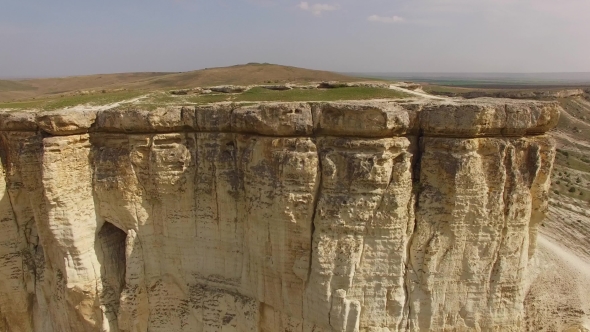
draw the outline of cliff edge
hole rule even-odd
[[[493,99],[475,99],[464,101],[383,101],[304,103],[217,104],[147,110],[135,107],[94,111],[0,112],[0,331],[16,332],[145,331],[291,331],[295,332],[362,331],[520,331],[524,329],[524,299],[528,260],[535,251],[537,229],[547,210],[550,175],[555,154],[554,140],[543,134],[557,124],[560,107],[555,103]]]

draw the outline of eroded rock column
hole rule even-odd
[[[92,185],[92,159],[88,134],[59,137],[48,137],[43,139],[42,162],[43,204],[38,213],[37,225],[44,250],[47,267],[44,277],[52,279],[55,288],[54,295],[50,308],[54,313],[55,329],[65,331],[94,330],[101,326],[106,312],[96,305],[104,284],[100,282],[101,274],[101,265],[98,260],[95,244],[95,239],[103,223],[96,217]]]
[[[301,330],[305,324],[304,303],[304,294],[310,271],[310,261],[312,253],[312,240],[314,207],[319,180],[319,164],[316,144],[309,138],[276,138],[249,136],[239,136],[237,140],[240,154],[240,168],[243,175],[243,201],[238,219],[245,229],[244,239],[245,259],[242,274],[243,289],[261,302],[261,325],[265,331],[282,330]]]
[[[5,260],[1,266],[5,277],[0,278],[0,293],[4,293],[0,301],[0,310],[8,327],[16,331],[28,331],[39,330],[52,331],[52,325],[48,302],[51,286],[45,276],[45,262],[44,251],[38,235],[36,219],[44,205],[41,176],[41,164],[42,136],[34,131],[34,126],[12,128],[11,121],[4,121],[10,130],[0,132],[0,158],[3,177],[1,181],[0,189],[3,193],[0,210],[2,214],[0,236],[4,253],[1,258]],[[25,129],[13,131],[11,129]]]
[[[319,142],[322,172],[314,225],[312,267],[309,284],[306,290],[307,306],[306,317],[326,328],[336,331],[357,331],[361,328],[390,328],[396,330],[401,326],[407,314],[404,280],[407,241],[413,226],[412,162],[414,145],[408,138],[373,139],[322,138]]]
[[[555,123],[551,108],[524,107],[520,104],[502,106],[476,105],[455,108],[436,106],[421,112],[421,126],[426,137],[421,138],[421,153],[416,221],[416,229],[411,242],[407,280],[410,303],[409,329],[435,331],[523,331],[523,318],[524,282],[528,261],[536,242],[536,228],[546,212],[550,173],[555,152],[554,140],[546,136],[510,137],[541,133]],[[481,138],[469,138],[478,136],[493,136]]]
[[[529,234],[538,221],[531,218],[540,201],[545,199],[553,155],[550,139],[542,136],[534,138],[511,139],[491,138],[472,139],[424,138],[420,174],[420,190],[416,220],[417,225],[410,250],[410,263],[409,278],[411,305],[411,328],[422,330],[462,329],[467,330],[488,330],[492,327],[506,331],[520,331],[522,327],[523,280],[525,276],[530,244],[535,241]]]
[[[27,284],[23,282],[25,278],[26,256],[23,251],[27,251],[24,231],[25,226],[17,220],[9,192],[9,187],[6,180],[9,175],[8,164],[8,150],[6,144],[5,137],[0,138],[0,157],[2,161],[0,165],[0,229],[3,234],[0,239],[0,330],[5,331],[9,328],[5,325],[10,326],[11,330],[27,332],[32,330],[31,304],[28,300]]]

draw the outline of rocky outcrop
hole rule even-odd
[[[553,141],[542,133],[556,125],[560,109],[553,103],[487,99],[456,102],[426,102],[268,103],[246,106],[223,104],[146,110],[133,108],[98,111],[0,112],[0,331],[22,332],[135,331],[299,331],[522,331],[524,286],[528,260],[535,249],[537,228],[547,209],[547,197],[554,152]]]

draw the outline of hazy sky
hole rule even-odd
[[[273,0],[82,0],[0,0],[0,77],[26,76],[31,77],[139,71],[182,71],[251,62],[265,62],[345,72],[551,72],[590,71],[590,0],[322,0],[317,1]]]

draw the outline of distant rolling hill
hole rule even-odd
[[[238,85],[293,82],[298,83],[317,81],[354,81],[359,79],[332,72],[315,70],[271,64],[250,63],[250,64],[213,68],[177,73],[155,72],[108,74],[54,78],[11,80],[0,80],[0,102],[50,97],[82,90],[117,89],[144,90],[158,90],[165,89],[234,84]]]

